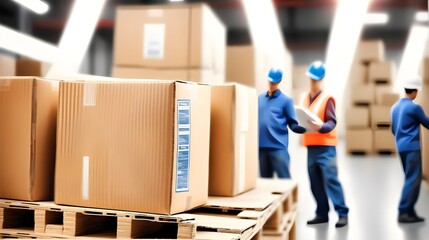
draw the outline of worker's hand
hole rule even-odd
[[[320,124],[314,121],[309,121],[311,127],[317,131],[319,131],[321,129],[322,125],[323,124]]]

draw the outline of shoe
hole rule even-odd
[[[311,225],[325,223],[326,223],[330,220],[327,218],[325,218],[317,216],[313,219],[306,222],[308,223],[306,224]]]
[[[414,214],[403,213],[398,216],[398,222],[401,223],[414,223],[421,222],[425,221],[425,219]]]
[[[338,221],[335,226],[336,228],[340,228],[346,226],[348,223],[348,218],[346,217],[340,217]]]

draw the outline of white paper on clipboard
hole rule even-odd
[[[316,115],[307,109],[301,106],[295,106],[295,108],[299,124],[307,130],[306,132],[315,132],[318,130],[314,128],[313,127],[309,122],[311,121],[315,121],[316,123],[323,124],[323,121]]]

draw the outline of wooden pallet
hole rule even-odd
[[[153,237],[182,238],[191,239],[195,236],[196,226],[192,219],[186,219],[182,217],[133,212],[111,210],[57,205],[52,202],[30,202],[7,200],[0,200],[0,234],[5,235],[9,235],[15,232],[14,236],[24,235],[30,237],[88,237],[94,236],[98,237],[102,236],[108,238],[130,238]],[[18,234],[16,230],[25,230],[22,234]]]

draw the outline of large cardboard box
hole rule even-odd
[[[400,99],[400,95],[397,93],[382,93],[381,98],[381,100],[380,105],[387,106],[391,107],[392,106]]]
[[[16,60],[16,76],[45,76],[48,72],[51,65],[49,63],[45,63],[31,59],[27,58],[21,58]]]
[[[114,65],[119,66],[125,66],[163,68],[196,68],[209,69],[225,74],[226,40],[226,28],[209,7],[205,4],[175,4],[173,5],[156,5],[122,6],[118,7],[116,13],[114,40]]]
[[[374,133],[374,151],[379,152],[386,152],[395,153],[396,151],[396,146],[394,136],[392,133],[390,129],[385,129],[381,130],[375,130]]]
[[[351,90],[351,101],[353,105],[369,105],[373,104],[375,99],[374,96],[375,87],[371,84],[366,84],[364,85],[355,85]]]
[[[382,61],[380,62],[371,62],[369,65],[369,83],[382,84],[391,84],[393,80],[396,75],[396,67],[393,61]]]
[[[360,107],[350,107],[346,109],[346,127],[349,128],[368,128],[370,125],[370,114],[369,107],[362,106]]]
[[[391,84],[378,84],[374,86],[374,95],[375,99],[374,103],[380,105],[381,105],[383,95],[387,93],[392,93],[393,91],[393,85]]]
[[[209,86],[173,81],[127,81],[123,79],[121,81],[101,82],[80,82],[64,81],[60,83],[56,170],[55,177],[55,203],[61,204],[166,214],[182,212],[206,203],[208,196],[208,176],[210,129],[210,110],[211,92]]]
[[[210,163],[209,170],[209,195],[228,196],[234,196],[251,189],[255,187],[258,170],[258,102],[256,90],[239,84],[230,84],[224,85],[212,86],[211,111]]]
[[[349,153],[362,153],[371,154],[373,150],[373,131],[369,128],[366,128],[362,129],[347,129],[346,132],[346,151]]]
[[[352,64],[349,76],[349,84],[353,85],[351,86],[358,85],[363,85],[368,83],[368,67],[358,61],[356,61]]]
[[[391,123],[391,117],[390,113],[391,107],[387,106],[376,105],[372,105],[371,108],[371,125],[373,129],[390,129]]]
[[[385,58],[385,46],[383,41],[381,40],[364,40],[366,41],[361,41],[358,46],[356,54],[357,54],[357,59],[362,63],[368,64],[370,62],[376,62],[383,61]]]
[[[16,61],[14,57],[8,55],[2,54],[0,54],[0,76],[15,76],[16,74],[15,68],[16,64]]]
[[[227,46],[227,60],[226,80],[229,82],[236,82],[248,86],[253,87],[257,87],[257,81],[266,80],[266,75],[268,70],[266,66],[264,54],[251,45],[241,45],[237,46]]]
[[[58,81],[52,81],[29,77],[14,77],[12,78],[0,78],[0,192],[0,198],[4,198],[33,201],[36,200],[53,200],[55,154],[56,134],[57,106],[58,100]]]
[[[195,69],[158,69],[140,68],[126,67],[122,67],[114,66],[112,72],[112,77],[121,78],[129,78],[150,79],[171,80],[171,79],[197,82],[206,83],[219,83],[224,82],[224,79],[215,79],[214,71],[209,70]]]

